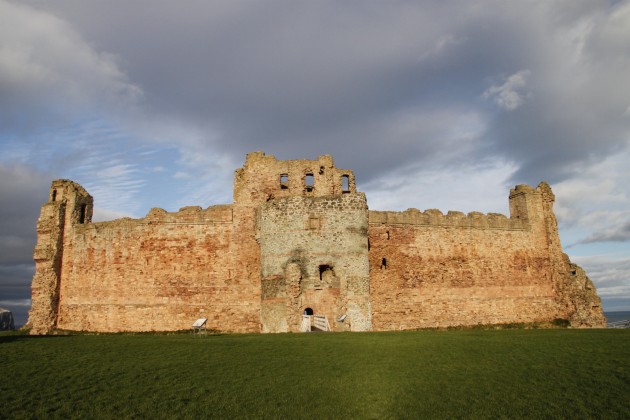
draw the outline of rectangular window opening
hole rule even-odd
[[[307,192],[312,192],[314,187],[314,175],[311,173],[307,173],[305,176],[305,188]]]
[[[349,175],[342,175],[341,179],[342,183],[342,192],[344,193],[348,193],[350,192],[349,185]]]
[[[281,174],[280,177],[280,188],[284,190],[288,189],[288,174]]]

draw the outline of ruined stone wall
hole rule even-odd
[[[53,181],[48,202],[43,205],[37,226],[38,240],[34,255],[36,270],[32,285],[33,302],[28,321],[35,335],[58,329],[93,331],[162,331],[187,329],[196,318],[208,318],[209,329],[238,332],[269,332],[298,331],[305,308],[327,317],[334,331],[389,330],[566,319],[575,327],[605,326],[601,303],[588,276],[562,253],[553,207],[554,195],[544,182],[535,189],[523,184],[510,191],[510,215],[448,212],[445,216],[438,210],[394,212],[368,211],[365,195],[357,192],[353,171],[336,168],[330,155],[313,160],[280,161],[261,152],[249,153],[244,166],[234,172],[234,204],[209,207],[186,207],[175,213],[153,208],[145,218],[91,223],[93,199],[80,185],[68,180]]]
[[[374,330],[406,329],[486,324],[551,321],[558,318],[574,321],[576,292],[567,293],[567,285],[573,282],[569,268],[562,260],[561,248],[553,247],[558,242],[557,226],[550,232],[555,219],[549,221],[549,206],[545,202],[548,186],[542,184],[535,190],[527,186],[520,186],[513,190],[510,199],[511,217],[490,214],[449,212],[446,216],[437,210],[420,211],[413,209],[403,212],[370,212],[369,222],[371,293]],[[601,326],[604,322],[600,306],[591,298],[590,320],[575,326]]]
[[[335,168],[332,156],[328,155],[321,156],[316,160],[277,160],[274,156],[259,152],[248,153],[244,166],[235,172],[234,187],[234,203],[240,206],[257,206],[272,199],[299,196],[317,197],[356,192],[355,178],[352,171]]]
[[[155,208],[143,219],[126,219],[75,226],[71,251],[65,251],[59,301],[58,328],[72,330],[103,331],[165,331],[187,329],[196,318],[208,318],[207,328],[226,331],[259,331],[259,294],[255,286],[237,275],[236,262],[231,256],[230,248],[233,231],[232,206],[215,206],[204,210],[199,207],[187,207],[174,214]]]
[[[47,333],[56,328],[59,311],[60,284],[63,272],[64,255],[72,249],[73,243],[74,226],[90,223],[92,214],[93,199],[80,185],[68,180],[56,180],[52,183],[48,200],[42,207],[37,224],[37,243],[34,251],[35,273],[32,283],[32,304],[27,325],[32,328],[32,334],[38,334]]]
[[[326,315],[333,330],[365,331],[371,329],[369,294],[369,274],[367,240],[367,207],[365,195],[361,193],[350,193],[333,196],[307,197],[301,196],[271,200],[260,207],[257,220],[261,253],[262,295],[261,319],[263,332],[298,331],[305,308],[311,308],[315,314]],[[344,323],[337,321],[345,313]]]

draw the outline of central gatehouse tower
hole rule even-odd
[[[336,168],[330,155],[321,156],[316,160],[296,160],[280,161],[261,152],[248,154],[244,167],[236,171],[234,199],[235,210],[240,207],[256,209],[256,236],[260,252],[261,298],[261,332],[299,331],[303,313],[325,316],[333,331],[366,331],[371,329],[370,284],[368,245],[368,209],[365,194],[357,192],[353,172]]]

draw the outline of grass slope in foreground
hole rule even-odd
[[[365,418],[452,418],[456,417],[477,418],[630,418],[630,330],[511,330],[489,331],[430,331],[410,332],[192,336],[188,335],[90,335],[35,337],[1,334],[0,339],[2,358],[2,379],[0,383],[0,418],[79,418],[137,417],[142,418],[200,417]]]

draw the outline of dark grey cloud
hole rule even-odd
[[[50,176],[27,166],[16,164],[11,165],[0,163],[0,195],[2,202],[2,217],[0,217],[0,238],[10,242],[15,239],[15,243],[19,245],[22,240],[29,240],[35,237],[35,225],[41,205],[47,201],[48,191],[50,184]],[[3,257],[2,262],[6,259],[12,262],[25,262],[15,259]]]
[[[624,15],[616,11],[624,6],[605,2],[563,1],[530,4],[526,2],[355,2],[311,2],[277,1],[258,3],[236,1],[134,2],[121,7],[110,2],[61,1],[52,3],[33,2],[71,23],[96,49],[113,52],[129,78],[145,92],[145,105],[156,115],[168,115],[217,134],[206,145],[238,157],[249,151],[263,149],[282,158],[333,154],[367,181],[396,167],[420,161],[447,165],[489,154],[515,163],[521,168],[514,176],[519,182],[560,181],[589,161],[609,154],[628,141],[630,119],[624,116],[629,84],[625,72],[628,56],[628,31],[623,31]],[[465,148],[455,161],[444,160],[444,151],[451,150],[457,140],[445,126],[428,136],[425,127],[402,132],[396,129],[402,115],[416,114],[420,120],[438,111],[453,115],[476,109],[485,125],[477,134],[475,148]],[[522,106],[512,110],[498,109],[481,96],[488,88],[521,71],[530,71]]]
[[[10,2],[2,0],[0,4],[0,126],[2,137],[13,136],[13,140],[24,142],[44,133],[53,133],[57,130],[74,124],[92,113],[108,113],[112,116],[128,113],[142,96],[141,91],[127,81],[125,74],[120,70],[113,55],[96,51],[76,30],[73,25],[48,12],[27,6],[25,2]]]
[[[13,311],[17,325],[23,325],[29,306],[28,302],[31,294],[30,286],[34,271],[33,252],[36,241],[36,223],[41,205],[47,200],[50,176],[21,165],[8,165],[0,163],[0,201],[2,205],[0,209],[0,305]]]
[[[0,283],[2,286],[0,298],[0,301],[5,302],[1,305],[2,306],[6,303],[10,304],[10,302],[21,302],[30,299],[31,292],[30,288],[31,284],[30,280],[31,280],[34,274],[34,264],[30,263],[26,264],[4,264],[0,265]]]
[[[614,226],[604,231],[597,231],[593,233],[586,238],[578,242],[581,244],[593,243],[598,242],[625,242],[630,241],[630,221],[626,221],[618,226]]]

